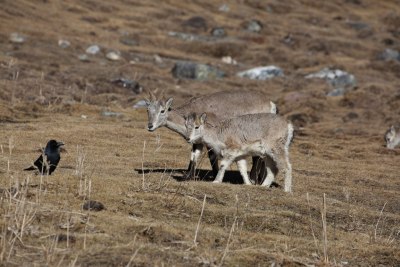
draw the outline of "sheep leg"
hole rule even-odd
[[[221,161],[221,165],[218,173],[213,183],[221,183],[223,180],[224,175],[227,168],[231,165],[233,161],[230,159],[223,158]]]
[[[252,167],[250,173],[250,179],[256,184],[260,183],[260,178],[262,179],[265,177],[260,177],[265,174],[263,173],[262,175],[261,171],[263,167],[263,163],[261,158],[256,156],[253,156],[252,159]]]
[[[216,177],[219,171],[218,162],[218,158],[217,156],[212,149],[208,148],[208,154],[209,158],[212,168],[213,177]]]
[[[290,163],[289,161],[288,152],[287,148],[282,151],[278,151],[280,152],[275,154],[274,159],[277,165],[278,170],[282,172],[284,176],[284,191],[287,192],[291,192],[292,190],[292,168]]]
[[[185,179],[191,179],[195,177],[196,166],[197,164],[198,159],[200,156],[203,148],[203,144],[193,144],[191,154],[191,159],[189,164],[188,169],[185,175],[184,176]]]
[[[249,177],[247,173],[247,163],[246,159],[241,159],[237,161],[236,160],[237,165],[243,179],[244,184],[248,185],[252,185],[252,183],[250,181]]]

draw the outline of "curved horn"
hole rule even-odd
[[[150,99],[151,101],[155,101],[157,99],[154,93],[150,90],[149,89],[149,93]]]

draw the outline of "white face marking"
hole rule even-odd
[[[386,133],[385,135],[386,147],[389,149],[393,149],[400,144],[400,133],[397,131],[396,133],[396,128],[392,126]]]
[[[147,111],[148,115],[148,128],[146,128],[150,131],[153,131],[160,127],[165,125],[167,123],[168,115],[168,110],[172,100],[169,99],[165,104],[164,101],[156,100],[148,103]]]

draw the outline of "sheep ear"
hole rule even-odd
[[[207,116],[206,112],[205,114],[204,112],[202,115],[201,113],[200,119],[200,123],[203,124],[205,123]]]
[[[392,125],[390,131],[391,129],[391,131],[394,135],[396,132],[394,125]]]
[[[168,111],[169,110],[173,102],[173,98],[172,97],[170,98],[166,101],[165,107]]]

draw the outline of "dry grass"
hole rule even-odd
[[[371,187],[372,179],[362,178],[365,174],[378,175],[379,165],[363,165],[363,172],[341,168],[345,163],[339,159],[327,161],[321,158],[305,159],[299,149],[308,137],[299,137],[291,148],[296,190],[291,196],[280,190],[226,183],[217,185],[202,181],[179,182],[181,172],[172,170],[186,167],[189,146],[176,136],[164,129],[160,130],[160,137],[144,131],[145,113],[141,111],[130,111],[126,115],[136,119],[129,122],[99,119],[93,113],[85,120],[77,116],[50,115],[26,124],[11,124],[3,136],[14,133],[15,146],[11,155],[3,153],[2,188],[19,188],[12,194],[3,191],[1,202],[2,249],[1,256],[3,262],[17,265],[29,257],[33,262],[52,265],[126,265],[166,264],[197,265],[266,264],[272,262],[303,264],[321,264],[325,262],[338,265],[356,265],[385,263],[390,265],[398,261],[399,232],[396,190],[389,190],[387,185],[396,178],[395,165]],[[20,170],[38,153],[29,148],[41,143],[41,128],[53,123],[51,136],[62,136],[67,146],[59,167],[52,176],[34,176]],[[81,207],[86,199],[101,201],[107,209],[98,213],[83,211]],[[24,125],[36,130],[14,132]],[[314,149],[315,154],[323,153],[325,145]],[[10,171],[6,172],[7,160],[10,160]],[[393,155],[383,155],[384,160],[389,160]],[[85,146],[84,152],[73,147]],[[237,172],[229,172],[236,178],[240,177]]]
[[[190,2],[172,1],[120,1],[94,4],[90,1],[9,1],[0,11],[1,35],[0,43],[0,266],[306,266],[398,266],[400,262],[399,150],[388,151],[382,145],[385,128],[400,116],[398,97],[399,63],[377,61],[376,56],[392,39],[394,49],[399,49],[397,26],[400,10],[393,1],[292,1],[288,2],[268,1],[228,1],[230,12],[218,12],[219,4],[212,1]],[[227,173],[227,182],[219,185],[210,184],[209,164],[205,157],[201,164],[200,178],[195,181],[181,181],[182,172],[187,166],[190,147],[183,139],[163,128],[151,134],[145,130],[146,111],[131,109],[132,104],[144,97],[110,84],[111,80],[121,76],[138,77],[143,88],[159,88],[175,98],[174,105],[178,105],[191,96],[226,89],[242,90],[246,88],[261,90],[278,104],[282,115],[297,115],[304,120],[290,149],[293,168],[294,194],[285,194],[281,188],[268,189],[241,185],[240,174],[234,169]],[[189,42],[169,37],[167,31],[185,31],[180,22],[196,15],[203,15],[211,26],[225,26],[230,37],[222,42]],[[357,90],[342,97],[328,98],[324,95],[330,88],[323,82],[302,79],[304,75],[327,66],[335,66],[355,74],[359,83]],[[170,71],[176,59],[190,59],[218,66],[229,75],[225,79],[200,82],[173,79]],[[38,150],[50,139],[62,140],[66,145],[59,167],[50,177],[22,171],[39,155]],[[264,64],[274,64],[284,68],[287,77],[266,82],[249,81],[234,76],[237,71]],[[76,59],[91,43],[98,43],[105,49],[121,49],[124,60],[117,62],[106,61],[102,55],[93,57],[87,64]],[[261,20],[265,27],[260,35],[242,31],[241,24],[252,18]],[[127,47],[118,41],[124,31],[139,37],[139,46]],[[9,33],[21,31],[29,37],[21,46],[7,42]],[[99,212],[83,210],[82,205],[88,200],[100,201],[107,207]],[[219,54],[232,53],[239,66],[221,64]],[[348,21],[366,22],[373,30],[359,31],[349,27]],[[71,40],[71,48],[61,49],[56,45],[59,38]],[[123,113],[118,117],[101,116],[103,109]],[[293,43],[284,45],[283,39],[290,32]],[[154,62],[154,55],[161,56],[163,63]],[[202,31],[196,33],[206,37],[210,33]]]

